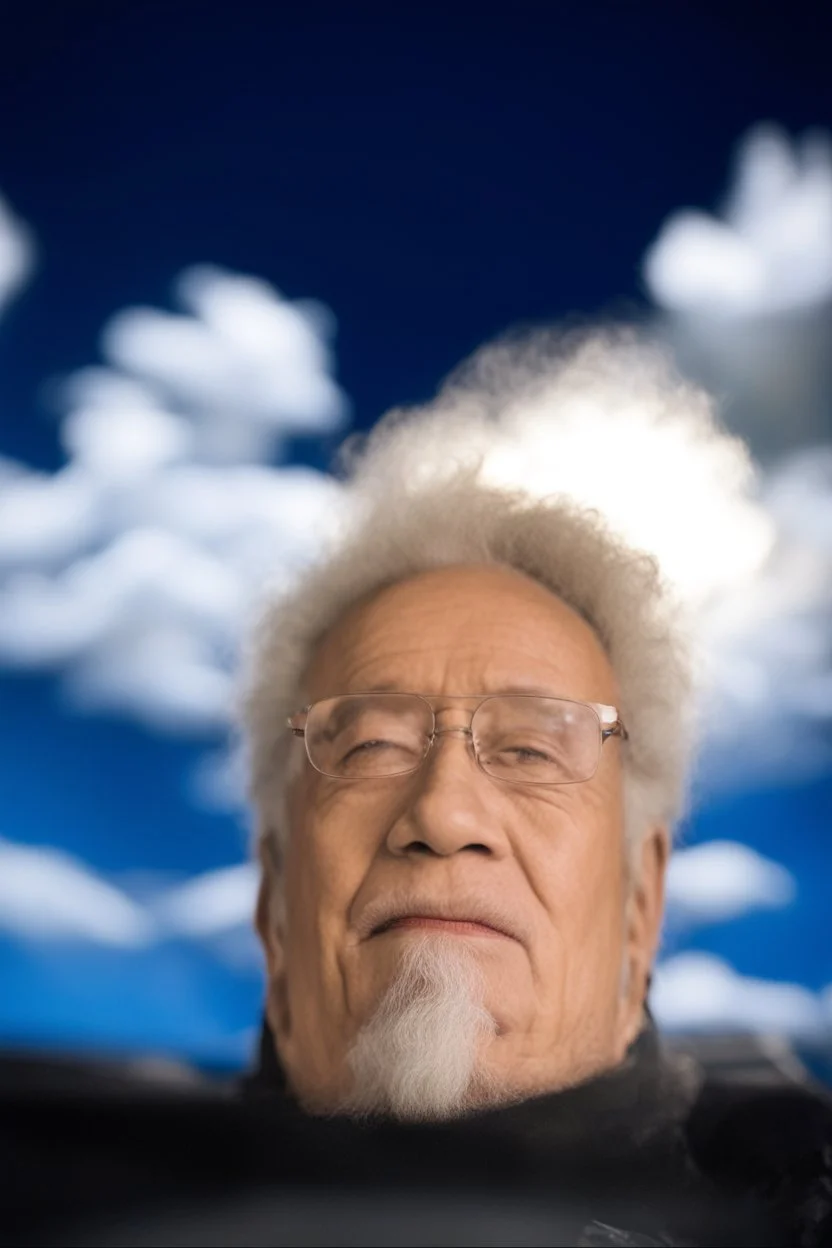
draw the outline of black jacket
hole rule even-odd
[[[670,1057],[648,1026],[620,1069],[575,1088],[445,1124],[405,1126],[308,1117],[287,1096],[267,1035],[260,1070],[239,1089],[195,1079],[172,1081],[134,1076],[116,1068],[17,1060],[0,1061],[0,1244],[473,1244],[694,1245],[786,1245],[790,1248],[832,1248],[832,1108],[823,1095],[795,1085],[757,1089],[706,1078],[692,1061]]]

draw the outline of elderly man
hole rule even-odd
[[[310,1117],[364,1120],[366,1140],[397,1122],[452,1122],[460,1179],[477,1182],[496,1172],[478,1151],[483,1140],[497,1141],[555,1187],[598,1171],[653,1190],[627,1230],[589,1217],[583,1243],[729,1242],[693,1224],[734,1181],[723,1153],[761,1144],[753,1129],[726,1126],[694,1063],[671,1058],[660,1045],[646,1007],[651,967],[660,937],[664,881],[673,825],[680,812],[688,754],[691,689],[684,630],[653,562],[615,538],[599,517],[560,498],[537,499],[490,486],[483,471],[492,432],[517,396],[552,404],[620,381],[634,359],[650,396],[702,418],[702,398],[672,382],[649,357],[600,340],[529,375],[488,353],[429,410],[391,419],[374,432],[349,484],[355,512],[350,530],[317,566],[263,615],[252,652],[246,713],[263,877],[256,920],[267,962],[267,997],[262,1069],[253,1086],[278,1087]],[[738,1187],[755,1191],[783,1180],[761,1163]],[[774,1110],[766,1120],[763,1151],[783,1128]],[[817,1164],[808,1187],[818,1197],[830,1171]],[[673,1199],[689,1221],[671,1232]],[[765,1227],[792,1224],[780,1208]],[[812,1148],[832,1137],[828,1116]]]

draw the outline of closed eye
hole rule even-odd
[[[389,747],[397,748],[393,742],[387,741],[380,739],[371,739],[357,744],[350,749],[343,756],[341,761],[345,761],[357,754],[363,752],[368,752],[378,748]]]
[[[501,752],[505,754],[510,754],[514,756],[520,761],[531,761],[535,762],[540,761],[550,762],[554,761],[551,755],[541,751],[528,747],[514,747]]]

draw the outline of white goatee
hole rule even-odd
[[[402,1120],[445,1119],[457,1116],[476,1103],[489,1102],[488,1082],[480,1061],[485,1044],[496,1035],[496,1022],[483,1006],[483,983],[480,969],[470,949],[459,938],[428,934],[407,942],[394,978],[368,1023],[362,1028],[348,1057],[354,1085],[341,1110],[358,1115],[384,1114]]]

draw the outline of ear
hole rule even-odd
[[[664,905],[666,873],[670,850],[670,838],[666,828],[651,829],[645,836],[632,862],[626,915],[625,990],[621,1001],[627,1045],[634,1039],[641,1027],[651,971],[660,940]]]
[[[258,852],[261,866],[261,878],[255,913],[255,925],[265,956],[267,980],[265,1010],[271,1030],[278,1041],[289,1033],[289,1020],[285,975],[285,957],[282,908],[280,904],[280,855],[275,834],[268,830],[260,839]]]

